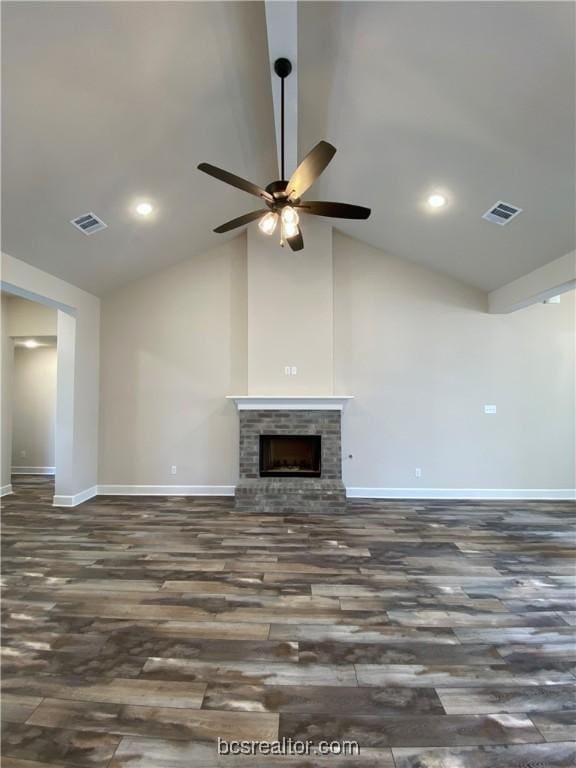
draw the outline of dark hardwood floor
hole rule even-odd
[[[3,499],[3,768],[53,768],[57,766],[128,768],[211,768],[215,766],[329,766],[333,768],[555,768],[575,765],[576,649],[574,505],[560,502],[436,502],[370,501],[350,503],[346,516],[262,516],[234,513],[231,498],[100,497],[71,510],[51,508],[52,485],[44,478],[15,478],[15,494]],[[281,738],[359,742],[359,757],[216,757],[216,738],[270,740]]]

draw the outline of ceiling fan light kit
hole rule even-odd
[[[297,167],[289,180],[285,180],[284,123],[284,80],[292,71],[292,64],[286,57],[275,60],[274,69],[281,82],[281,180],[273,181],[264,189],[253,183],[208,163],[199,164],[198,169],[219,180],[260,198],[267,207],[240,216],[216,228],[214,232],[223,233],[242,226],[259,219],[258,225],[261,232],[267,235],[273,235],[280,221],[280,244],[287,242],[293,251],[303,250],[304,245],[300,222],[299,211],[308,214],[338,218],[357,219],[367,219],[371,212],[369,208],[350,204],[319,201],[303,201],[302,196],[312,185],[326,168],[336,152],[336,148],[327,142],[321,141],[310,151]]]
[[[259,228],[264,234],[269,235],[273,234],[276,228],[278,221],[278,214],[274,212],[270,211],[263,216],[260,220],[258,224]]]

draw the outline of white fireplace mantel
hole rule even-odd
[[[342,411],[347,402],[354,396],[334,395],[319,396],[309,395],[296,396],[290,395],[280,396],[272,395],[229,395],[225,398],[234,401],[239,410],[322,410],[329,410]]]

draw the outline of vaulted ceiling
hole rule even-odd
[[[488,291],[574,250],[574,6],[563,2],[342,2],[300,3],[298,41],[300,155],[324,138],[337,146],[338,154],[308,197],[368,204],[374,211],[368,222],[333,222],[338,228],[384,250],[440,270]],[[278,176],[264,6],[261,2],[47,3],[4,2],[3,13],[3,250],[99,295],[135,278],[203,252],[227,237],[211,234],[212,227],[256,207],[250,197],[198,173],[195,165],[206,160],[264,185]],[[518,205],[524,212],[505,228],[488,223],[480,217],[498,199]],[[91,210],[108,223],[108,229],[87,238],[68,221]],[[135,219],[132,208],[138,199],[151,199],[158,208],[150,220]],[[432,191],[443,191],[450,204],[433,214],[423,202]]]

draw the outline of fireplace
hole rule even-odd
[[[269,435],[261,434],[259,441],[259,471],[260,477],[321,477],[321,435]]]
[[[345,403],[352,398],[345,396],[259,396],[230,396],[236,403],[239,413],[239,478],[235,492],[236,511],[287,515],[344,513],[346,509],[346,494],[342,479],[341,413]]]

